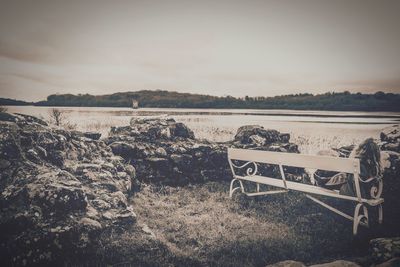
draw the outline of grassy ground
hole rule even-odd
[[[352,223],[318,206],[300,194],[290,193],[250,198],[237,193],[232,200],[228,196],[228,183],[213,183],[191,186],[182,188],[143,186],[142,190],[131,200],[138,217],[138,227],[123,233],[114,233],[106,238],[104,242],[109,242],[102,254],[105,262],[119,263],[123,265],[164,266],[261,266],[283,260],[291,259],[311,263],[330,261],[337,259],[349,259],[361,262],[365,260],[364,256],[368,253],[367,248],[368,237],[353,239],[352,234]]]

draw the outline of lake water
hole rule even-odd
[[[64,112],[65,119],[64,121],[82,131],[100,131],[106,137],[111,126],[121,126],[128,125],[130,120],[134,116],[170,116],[187,125],[195,132],[196,137],[221,142],[231,140],[240,126],[257,124],[269,129],[274,129],[291,134],[291,141],[297,143],[302,153],[313,154],[320,150],[358,143],[369,137],[378,138],[382,129],[391,125],[400,123],[400,113],[388,112],[350,112],[316,111],[276,110],[225,109],[178,109],[156,108],[143,108],[135,110],[128,108],[79,107],[56,107]],[[7,106],[9,112],[33,115],[49,120],[51,107],[21,106]]]

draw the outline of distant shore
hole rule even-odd
[[[81,94],[77,95],[69,94],[61,94],[49,95],[46,100],[35,102],[29,102],[6,98],[0,98],[0,105],[19,105],[52,106],[89,107],[132,107],[133,102],[138,108],[185,108],[208,109],[248,109],[289,110],[315,110],[338,111],[373,111],[400,112],[400,94],[378,92],[373,94],[351,93],[346,91],[341,93],[330,92],[316,95],[306,93],[269,97],[241,97],[225,96],[221,97],[215,96],[157,90],[156,91],[142,90],[143,91],[116,93],[108,95],[97,95]]]

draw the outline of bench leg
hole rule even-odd
[[[358,226],[361,224],[367,227],[369,226],[368,221],[368,211],[366,207],[362,203],[358,203],[355,208],[354,216],[353,221],[353,235],[356,235],[358,231]],[[361,207],[362,209],[362,214],[360,214],[361,212]]]
[[[379,224],[382,224],[383,220],[383,208],[382,204],[379,204],[378,209],[378,214],[379,212],[378,216],[379,214],[378,220]]]
[[[307,197],[315,202],[345,218],[350,220],[353,221],[353,234],[356,235],[358,231],[358,227],[360,224],[367,227],[369,226],[368,223],[369,219],[368,218],[368,211],[366,206],[361,203],[357,203],[353,216],[351,216],[327,204],[319,200],[314,197],[307,194],[306,193],[306,197]]]
[[[244,187],[242,181],[238,179],[235,178],[231,181],[230,186],[230,190],[229,195],[230,199],[232,197],[234,192],[239,189],[241,189],[242,193],[244,193]],[[234,184],[235,181],[239,182],[240,186],[233,188]]]

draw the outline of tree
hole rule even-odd
[[[50,115],[50,119],[55,125],[60,126],[65,118],[64,114],[61,110],[54,108],[49,111]]]

